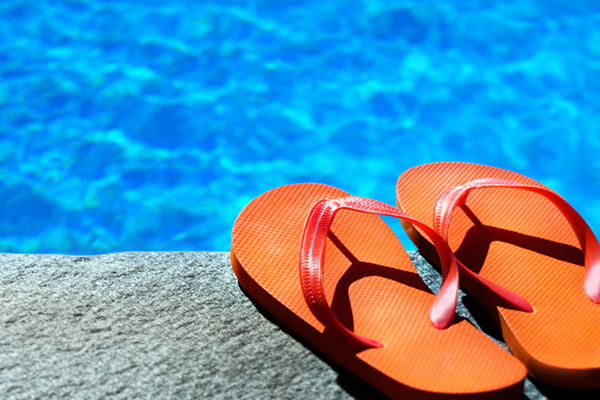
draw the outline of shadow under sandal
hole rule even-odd
[[[458,270],[452,254],[442,238],[430,228],[392,206],[372,200],[350,196],[341,190],[323,184],[295,184],[274,189],[256,198],[241,211],[233,226],[231,256],[233,268],[241,284],[250,295],[283,323],[337,363],[391,398],[399,399],[521,399],[526,371],[521,363],[467,322],[454,315],[458,286]],[[421,227],[438,247],[443,271],[443,284],[438,297],[432,294],[420,278],[397,237],[382,219],[375,214],[395,216]]]
[[[578,213],[560,196],[535,180],[507,170],[476,164],[444,162],[417,166],[402,173],[397,182],[397,202],[399,208],[434,227],[448,242],[458,261],[461,283],[484,307],[497,324],[514,355],[523,362],[533,377],[550,385],[571,388],[600,388],[600,279],[600,247],[593,233]],[[421,229],[408,222],[403,222],[406,231],[425,257],[440,265],[434,246]]]

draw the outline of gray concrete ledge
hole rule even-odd
[[[188,252],[167,253],[121,253],[93,256],[34,255],[0,254],[0,399],[84,398],[88,399],[111,398],[318,399],[377,399],[383,396],[317,352],[276,321],[242,291],[231,269],[228,253]],[[527,381],[528,399],[600,398],[600,391],[579,392],[558,389]],[[470,319],[498,341],[499,335],[488,318],[468,296],[461,295],[460,314]],[[439,274],[415,251],[410,254],[424,280],[435,290],[440,281]]]

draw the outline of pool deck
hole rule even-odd
[[[170,252],[160,253],[134,252],[86,256],[0,254],[0,302],[2,309],[0,316],[0,395],[3,399],[32,398],[211,398],[377,399],[385,397],[316,351],[276,321],[242,291],[231,269],[228,252]],[[527,380],[526,388],[527,399],[599,398],[600,391],[571,391],[554,388]],[[478,305],[461,294],[459,313],[481,327],[497,341],[499,334]],[[434,288],[439,286],[441,276],[416,252],[410,252],[411,257],[427,284]]]

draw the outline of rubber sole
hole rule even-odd
[[[435,298],[420,278],[395,234],[378,216],[343,210],[339,212],[333,223],[324,264],[324,284],[326,296],[337,318],[350,330],[383,343],[384,348],[355,351],[345,347],[320,324],[306,305],[299,282],[299,250],[302,228],[310,208],[319,200],[349,196],[341,190],[322,184],[297,184],[274,189],[256,198],[242,210],[233,227],[231,256],[233,268],[242,286],[253,298],[284,324],[337,363],[393,399],[521,399],[526,371],[521,363],[464,320],[457,319],[448,330],[437,330],[430,322],[429,313]]]
[[[510,188],[487,188],[471,192],[465,205],[455,209],[451,222],[447,240],[458,260],[474,272],[518,294],[530,302],[534,309],[532,314],[498,306],[488,293],[461,276],[461,284],[481,303],[500,329],[513,354],[523,362],[533,377],[550,385],[571,388],[600,388],[600,306],[591,302],[584,290],[584,277],[583,256],[576,237],[563,216],[550,201],[537,194]],[[499,178],[544,187],[542,184],[522,175],[498,168],[475,164],[447,162],[421,165],[410,169],[401,174],[397,183],[397,206],[421,221],[432,224],[435,205],[442,190],[481,178]],[[425,257],[439,266],[436,251],[419,229],[407,223],[402,223],[409,236]]]

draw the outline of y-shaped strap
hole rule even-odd
[[[305,223],[302,235],[300,254],[300,278],[303,294],[307,304],[314,315],[324,326],[344,338],[349,346],[357,346],[371,348],[382,347],[380,343],[370,338],[358,335],[344,327],[335,316],[326,300],[323,281],[323,264],[327,236],[337,211],[341,209],[347,209],[365,213],[385,215],[399,218],[411,222],[423,230],[432,240],[437,250],[442,263],[443,277],[442,286],[431,310],[430,314],[433,325],[439,329],[444,329],[450,326],[455,313],[458,293],[458,272],[455,259],[450,249],[444,240],[431,228],[398,209],[385,203],[370,199],[358,197],[349,196],[336,199],[319,201],[312,208]]]
[[[584,254],[585,266],[585,291],[594,303],[600,303],[600,246],[595,236],[583,218],[559,195],[548,189],[532,185],[523,184],[508,180],[493,178],[484,178],[471,181],[465,184],[446,189],[440,196],[437,203],[434,216],[434,229],[447,241],[448,230],[451,217],[455,208],[464,204],[470,191],[476,189],[495,187],[513,188],[527,190],[542,195],[553,203],[567,220],[574,231],[577,237]],[[507,293],[520,298],[519,296],[485,279],[474,273],[459,262],[460,270],[472,276],[501,296],[506,296]]]

